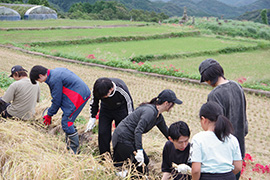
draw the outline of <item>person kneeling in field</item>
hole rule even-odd
[[[172,178],[175,180],[186,180],[191,179],[191,165],[188,161],[190,148],[189,137],[190,139],[190,130],[188,126],[185,122],[181,121],[180,121],[173,123],[169,128],[168,134],[169,136],[169,141],[167,141],[163,149],[162,169],[163,175],[162,180],[168,180]]]
[[[236,137],[232,135],[233,129],[231,122],[224,116],[221,106],[217,103],[213,101],[209,101],[201,107],[199,115],[201,125],[204,131],[200,132],[193,136],[191,143],[190,160],[192,163],[192,180],[235,180],[236,178],[235,174],[237,174],[241,171],[242,167],[242,158],[239,143]]]
[[[155,126],[157,126],[164,136],[168,139],[168,128],[163,117],[162,113],[167,111],[168,112],[171,110],[175,103],[178,104],[182,104],[182,101],[178,99],[175,94],[172,90],[166,89],[161,92],[158,96],[154,98],[149,102],[143,103],[123,120],[120,123],[115,130],[113,134],[112,140],[114,153],[113,154],[113,158],[116,167],[122,166],[123,162],[129,159],[136,165],[138,171],[144,173],[148,172],[147,167],[149,162],[149,158],[143,149],[142,142],[142,135],[147,132],[151,130]]]
[[[74,122],[81,111],[90,97],[91,92],[88,87],[83,81],[83,80],[71,71],[65,68],[48,69],[40,65],[36,65],[31,69],[30,76],[31,82],[35,85],[37,80],[41,83],[46,82],[50,88],[52,99],[52,104],[47,113],[43,118],[44,120],[44,124],[49,125],[51,124],[52,115],[56,114],[60,107],[62,109],[63,113],[61,122],[63,131],[66,133],[66,137],[67,149],[72,149],[76,155],[79,144],[79,137],[76,129],[74,125]]]
[[[1,116],[5,118],[12,117],[16,117],[25,120],[27,120],[34,117],[35,111],[35,107],[37,103],[39,100],[40,92],[39,85],[33,85],[28,77],[27,72],[22,66],[18,65],[17,65],[13,67],[12,66],[10,78],[11,77],[13,78],[17,81],[11,84],[5,93],[0,99],[0,110]]]

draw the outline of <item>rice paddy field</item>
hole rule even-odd
[[[137,35],[142,35],[146,36],[158,34],[162,34],[176,32],[181,32],[183,31],[182,27],[181,29],[173,27],[167,27],[156,25],[151,26],[142,26],[126,27],[104,28],[82,29],[62,29],[48,30],[50,29],[44,30],[34,30],[28,31],[30,30],[10,31],[1,31],[0,41],[5,42],[24,43],[39,42],[62,41],[84,39],[92,39],[102,37],[113,37]],[[112,23],[111,26],[115,26]]]
[[[63,46],[45,46],[43,50],[47,50],[55,52],[69,52],[73,54],[78,56],[85,57],[89,54],[95,54],[96,58],[101,59],[118,59],[127,58],[135,56],[152,54],[159,55],[165,54],[186,53],[203,51],[212,50],[216,50],[224,48],[230,46],[230,47],[245,46],[255,46],[258,44],[254,42],[231,41],[219,39],[208,37],[180,37],[182,38],[161,39],[140,41],[126,42],[119,42],[96,44],[69,45]]]
[[[42,82],[41,86],[41,101],[36,108],[36,118],[30,121],[21,121],[17,119],[0,119],[0,166],[1,179],[98,179],[119,179],[110,157],[105,157],[106,161],[100,162],[101,158],[98,154],[97,134],[93,132],[84,133],[89,117],[89,102],[85,107],[76,122],[78,132],[85,139],[81,139],[81,154],[73,155],[66,150],[64,134],[61,130],[60,124],[61,120],[61,110],[54,116],[50,127],[42,126],[42,111],[51,104],[51,98],[48,86]],[[170,88],[176,93],[177,97],[183,101],[183,105],[175,105],[171,112],[163,114],[168,126],[174,122],[181,120],[186,122],[191,130],[191,137],[202,130],[198,115],[201,105],[205,103],[212,88],[207,86],[152,77],[141,74],[118,71],[63,62],[32,55],[0,46],[0,72],[10,73],[10,68],[16,64],[20,64],[29,71],[35,65],[42,65],[48,68],[66,67],[82,78],[91,89],[96,79],[100,77],[114,77],[122,79],[128,86],[134,101],[135,108],[142,102],[148,101],[155,97],[164,89]],[[253,161],[247,161],[245,170],[241,176],[241,180],[258,179],[266,180],[270,179],[270,172],[262,172],[258,167],[269,165],[270,149],[270,98],[246,93],[247,105],[247,114],[249,125],[249,132],[246,138],[246,152],[252,156]],[[225,76],[235,80],[241,77],[246,77],[255,81],[259,78],[269,80],[269,50],[258,50],[239,53],[223,54],[212,56],[224,65]],[[169,49],[174,53],[178,50],[174,47],[179,45],[170,46],[167,41],[178,43],[185,39],[188,46],[179,48],[179,51],[191,51],[204,47],[209,49],[228,44],[232,45],[236,41],[228,41],[206,37],[199,37],[196,44],[196,38],[192,37],[185,38],[173,39],[158,40],[158,44],[156,40],[144,41],[156,46],[163,43],[168,45],[156,49],[152,49],[136,42],[128,42],[125,46],[135,43],[137,48],[143,47],[140,54],[153,50],[155,53],[164,52]],[[143,147],[149,156],[150,160],[148,179],[156,180],[161,179],[161,164],[162,150],[166,140],[156,127],[143,136]],[[154,65],[167,66],[172,64],[191,74],[196,72],[200,62],[209,57],[205,56],[174,59],[167,59],[150,62]],[[129,170],[128,176],[122,179],[133,179],[137,172],[130,171],[130,164],[126,164],[123,168]],[[252,46],[254,42],[238,41]],[[0,96],[4,95],[5,89],[0,88]],[[45,23],[36,22],[39,26],[46,27]],[[87,54],[91,53],[92,48],[88,48]],[[102,43],[99,47],[104,47],[107,43]],[[74,47],[65,51],[75,51]],[[0,39],[3,38],[1,30]],[[28,43],[21,39],[20,42]],[[117,50],[119,55],[122,50]],[[210,45],[216,42],[216,46]],[[77,49],[84,47],[80,45]],[[111,47],[110,52],[115,49]],[[64,48],[60,46],[55,48]],[[126,51],[133,51],[128,49]]]
[[[40,27],[44,27],[48,28],[53,27],[51,28],[58,27],[67,27],[65,26],[74,27],[80,27],[95,26],[114,25],[124,25],[128,24],[129,25],[134,25],[147,24],[144,22],[122,21],[121,20],[113,21],[103,21],[95,20],[91,21],[87,20],[72,20],[60,19],[56,19],[58,20],[34,21],[5,21],[1,22],[1,28],[19,28]]]

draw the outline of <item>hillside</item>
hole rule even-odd
[[[187,8],[187,12],[189,16],[196,16],[200,17],[205,16],[216,16],[220,17],[222,14],[226,18],[232,18],[237,17],[247,11],[252,11],[257,9],[270,8],[270,0],[258,0],[255,2],[252,0],[245,1],[241,0],[236,1],[214,0],[169,0],[171,1],[163,0],[115,0],[125,5],[129,9],[139,9],[148,11],[163,12],[170,16],[182,16],[183,12],[183,7],[186,6]],[[88,2],[93,5],[97,0],[48,0],[52,5],[58,9],[60,9],[65,12],[68,11],[72,4],[80,2]],[[240,3],[242,7],[234,7],[236,6],[240,6]],[[104,1],[110,1],[106,0]]]
[[[270,1],[268,0],[257,0],[257,1],[249,5],[240,7],[240,11],[242,11],[244,13],[248,11],[252,11],[260,9],[270,9]]]
[[[247,12],[244,14],[238,17],[237,16],[237,20],[246,20],[251,21],[258,22],[262,23],[261,17],[260,13],[261,15],[261,10],[254,10],[256,11]],[[270,9],[268,9],[267,12],[268,20],[269,25],[270,23]]]

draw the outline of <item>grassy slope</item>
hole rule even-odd
[[[92,20],[94,21],[84,20],[72,20],[62,19],[58,19],[56,20],[40,20],[42,21],[37,20],[29,21],[30,20],[12,21],[2,21],[0,25],[1,28],[11,28],[30,27],[53,27],[70,26],[74,27],[79,26],[90,26],[109,25],[114,25],[133,24],[133,25],[140,24],[147,24],[144,22],[140,22],[122,21],[120,20],[112,21]]]
[[[95,135],[92,136],[93,140],[85,148],[81,155],[76,158],[65,153],[64,134],[53,136],[46,133],[36,131],[30,126],[23,123],[14,122],[8,123],[1,123],[0,133],[1,135],[1,161],[6,165],[13,162],[9,169],[5,168],[5,174],[1,170],[2,176],[8,179],[27,179],[86,179],[90,177],[94,179],[116,179],[107,162],[102,168],[94,158],[89,154],[97,145],[97,140]],[[165,119],[168,125],[178,120],[182,120],[188,123],[191,129],[192,136],[201,130],[198,115],[199,107],[207,100],[207,95],[212,89],[207,86],[201,86],[168,81],[160,79],[97,68],[67,63],[64,63],[29,55],[14,51],[0,48],[0,56],[1,62],[0,71],[9,72],[11,67],[15,64],[23,65],[29,71],[33,65],[40,64],[50,68],[61,67],[65,67],[71,70],[80,76],[87,84],[91,88],[95,80],[100,77],[117,77],[123,79],[128,86],[133,97],[135,108],[141,102],[149,100],[157,95],[162,89],[169,88],[175,91],[177,95],[184,103],[178,106],[176,105],[170,113],[164,113]],[[251,154],[255,159],[255,163],[268,164],[270,155],[269,149],[270,145],[269,136],[270,138],[269,123],[270,116],[269,109],[270,99],[247,94],[247,114],[249,122],[249,133],[246,139],[246,152]],[[157,172],[160,172],[161,152],[166,139],[162,135],[157,128],[155,128],[143,136],[143,145],[151,160],[150,173],[149,179],[159,179]],[[41,123],[41,109],[50,105],[50,98],[49,89],[46,84],[41,84],[42,100],[37,107],[37,118]],[[254,179],[269,179],[269,175],[256,173],[249,170],[250,174],[246,173],[245,176]],[[88,119],[89,114],[87,105],[80,114],[86,119]],[[53,119],[53,124],[60,124],[61,111]],[[83,129],[85,124],[78,124],[78,129],[80,133]],[[1,96],[4,92],[0,89]]]
[[[147,55],[149,54],[154,55],[169,54],[182,53],[195,52],[209,50],[216,50],[228,47],[235,47],[240,45],[247,46],[255,46],[256,43],[236,41],[232,41],[207,37],[181,37],[183,38],[162,39],[141,41],[127,42],[104,43],[102,44],[76,45],[58,46],[54,46],[44,47],[45,50],[53,51],[57,51],[62,53],[69,52],[80,56],[85,57],[89,54],[94,54],[99,60],[100,58],[107,59],[112,59],[125,58],[142,55]]]
[[[88,38],[89,39],[101,37],[130,36],[140,36],[145,35],[143,36],[151,35],[168,33],[175,32],[179,32],[183,31],[183,29],[173,27],[159,26],[146,26],[142,27],[125,27],[111,28],[79,29],[67,29],[45,30],[34,30],[28,31],[30,30],[14,31],[1,31],[0,42],[4,42],[8,41],[18,43],[42,42],[55,41],[60,40],[64,41]],[[31,37],[31,39],[28,38]]]
[[[259,50],[257,51],[247,52],[227,54],[207,56],[203,56],[191,58],[179,59],[160,60],[158,61],[152,62],[152,64],[160,67],[174,65],[178,70],[179,68],[188,74],[192,74],[199,75],[198,68],[199,64],[205,59],[210,58],[216,59],[223,67],[225,72],[225,76],[229,79],[235,80],[236,81],[240,78],[245,77],[248,83],[254,83],[260,81],[270,81],[270,76],[269,72],[270,66],[269,60],[270,54],[270,50]]]

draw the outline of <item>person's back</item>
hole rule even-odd
[[[234,130],[234,134],[238,140],[240,145],[242,157],[243,159],[245,156],[245,137],[248,132],[248,124],[246,114],[246,101],[245,97],[244,92],[241,86],[237,82],[227,80],[224,76],[224,71],[220,64],[216,60],[212,59],[206,59],[200,64],[199,69],[201,76],[201,82],[205,82],[215,88],[209,93],[208,97],[208,101],[213,101],[218,103],[222,107],[224,116],[228,118],[231,122],[233,126]]]
[[[243,158],[245,154],[245,143],[244,139],[248,131],[247,127],[246,114],[246,103],[245,96],[243,90],[238,83],[237,83],[233,81],[228,81],[228,82],[220,85],[216,87],[212,90],[208,96],[208,101],[214,101],[218,103],[223,109],[224,116],[228,118],[231,122],[234,128],[234,134],[237,138],[241,147],[241,153]]]
[[[201,108],[199,113],[200,121],[201,126],[204,131],[200,132],[193,136],[191,144],[190,157],[190,162],[192,162],[192,180],[215,180],[219,179],[228,180],[232,180],[236,179],[236,175],[241,171],[242,165],[242,160],[239,143],[237,139],[232,135],[233,129],[231,122],[223,115],[222,108],[219,104],[213,101],[208,101],[207,103],[203,104]]]
[[[7,91],[2,98],[5,102],[10,102],[12,101],[11,105],[7,107],[7,111],[10,115],[23,119],[30,119],[35,113],[35,108],[36,104],[39,100],[39,86],[38,84],[34,85],[33,86],[29,78],[24,78],[22,79],[17,81],[11,84]]]
[[[203,131],[193,136],[192,143],[195,148],[199,147],[203,150],[200,152],[193,150],[192,159],[194,161],[198,161],[202,163],[201,168],[201,173],[223,173],[230,172],[234,167],[232,163],[236,155],[234,155],[238,152],[239,148],[237,139],[232,135],[231,135],[223,142],[219,140],[213,131]],[[241,160],[241,157],[240,159],[237,160]]]

